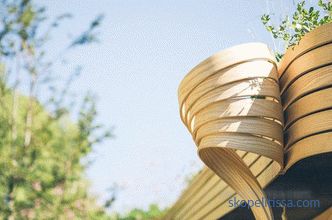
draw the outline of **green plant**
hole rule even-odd
[[[166,209],[162,209],[156,204],[151,204],[147,210],[146,210],[135,208],[131,210],[126,214],[122,215],[116,214],[116,216],[111,220],[156,220],[161,218],[166,211]]]
[[[270,15],[265,14],[260,18],[267,31],[272,34],[273,38],[282,40],[285,44],[284,50],[297,44],[304,35],[319,26],[332,21],[332,2],[328,1],[319,0],[316,7],[311,7],[307,8],[304,1],[299,2],[294,13],[290,16],[284,17],[280,24],[276,26],[272,24]],[[283,55],[283,51],[276,51],[276,58],[279,62]]]
[[[83,161],[96,144],[111,136],[109,131],[96,121],[97,112],[95,105],[95,98],[91,95],[74,97],[71,84],[81,74],[79,65],[74,71],[57,72],[55,67],[65,65],[64,56],[69,51],[98,41],[97,32],[103,17],[98,15],[90,24],[86,30],[69,40],[65,47],[53,59],[47,46],[52,36],[56,38],[60,33],[58,28],[64,20],[71,18],[70,14],[61,15],[51,20],[48,16],[48,11],[31,0],[0,0],[0,149],[0,219],[10,220],[17,219],[109,219],[104,207],[97,204],[96,199],[88,193],[89,183],[83,175],[88,163]]]

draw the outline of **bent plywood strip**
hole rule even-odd
[[[206,180],[204,185],[200,188],[191,194],[190,200],[185,203],[181,208],[181,209],[177,214],[177,219],[184,219],[183,215],[187,215],[192,209],[194,207],[193,211],[194,210],[196,210],[197,204],[198,202],[202,201],[201,198],[203,197],[208,198],[210,198],[205,195],[210,194],[212,198],[213,196],[209,190],[211,186],[216,186],[212,188],[215,189],[219,188],[223,189],[228,185],[224,183],[224,182],[220,180],[220,178],[207,168],[203,170],[206,171],[210,173],[212,177]],[[237,151],[238,155],[242,157],[243,158],[248,158],[248,154],[242,151]],[[180,199],[181,200],[182,196]]]
[[[327,44],[332,43],[332,23],[328,23],[321,26],[313,30],[305,35],[301,40],[297,46],[288,49],[284,56],[282,60],[278,65],[278,69],[279,75],[281,78],[282,76],[292,62],[307,52],[319,47]]]
[[[332,105],[332,88],[327,88],[329,89],[320,90],[316,92],[311,93],[301,98],[297,101],[288,107],[284,113],[286,123],[285,125],[285,129],[287,129],[294,123],[298,120],[309,115],[314,113],[317,112],[325,110],[330,109]]]
[[[328,131],[332,129],[332,110],[326,110],[328,111],[324,111],[309,115],[309,116],[302,118],[296,122],[290,127],[286,130],[285,135],[286,146],[284,147],[287,149],[295,143],[300,140],[318,133],[322,133]]]
[[[273,175],[276,176],[283,166],[282,123],[283,122],[279,91],[276,75],[276,65],[267,47],[260,44],[252,43],[231,48],[219,53],[204,61],[192,70],[183,80],[179,88],[179,103],[182,120],[192,134],[198,148],[198,153],[203,162],[233,189],[224,191],[228,195],[234,195],[233,190],[245,199],[262,200],[265,196],[260,184],[254,176],[262,172],[262,164],[269,164],[274,160],[279,166],[279,170]],[[264,219],[272,219],[271,210],[267,207],[253,207],[252,211],[257,218]],[[249,152],[256,155],[258,159],[250,166],[235,152],[238,150]],[[194,219],[203,217],[198,213],[189,215]]]
[[[274,95],[279,93],[279,91],[276,87],[276,82],[271,80],[265,79],[256,78],[256,79],[241,81],[243,82],[237,82],[234,86],[234,83],[219,87],[201,96],[188,97],[188,103],[183,103],[187,110],[187,116],[185,120],[186,122],[190,121],[192,114],[195,114],[195,111],[198,111],[207,105],[229,99],[230,98],[244,98],[256,96],[270,97],[278,100],[279,96],[275,97]],[[196,91],[194,89],[193,93]]]
[[[212,75],[216,74],[220,70],[230,67],[233,65],[255,60],[265,60],[275,64],[274,59],[266,45],[261,43],[247,43],[249,44],[235,46],[231,48],[226,49],[216,54],[205,60],[198,65],[192,70],[185,77],[182,81],[179,87],[179,103],[181,103],[191,91],[194,88],[203,81]],[[239,51],[235,55],[234,51]]]
[[[284,57],[279,66],[281,94],[285,119],[284,137],[285,143],[285,154],[286,160],[285,171],[298,161],[308,157],[322,153],[332,152],[332,139],[329,139],[332,128],[332,122],[331,118],[332,114],[332,24],[331,23],[319,27],[309,33],[293,48],[288,49]]]
[[[283,73],[282,77],[279,80],[281,89],[281,93],[282,93],[297,79],[303,75],[318,68],[328,65],[332,64],[332,43],[322,46],[310,51],[299,57],[288,67],[287,71]]]
[[[265,45],[253,43],[245,45],[241,45],[222,51],[202,62],[189,73],[180,84],[179,93],[179,102],[181,119],[190,131],[197,146],[200,157],[209,168],[204,168],[163,219],[195,220],[202,219],[217,219],[233,210],[228,204],[228,200],[234,197],[238,200],[247,199],[257,199],[265,194],[262,189],[275,179],[280,172],[285,172],[297,162],[311,156],[324,153],[332,152],[332,68],[332,24],[326,24],[312,31],[302,38],[299,44],[292,48],[288,49],[282,61],[276,65],[271,54]],[[260,210],[256,208],[252,210],[257,219],[271,219],[272,215],[269,209]],[[283,154],[285,158],[285,167],[283,168]]]
[[[205,124],[201,126],[193,132],[199,134],[195,136],[195,141],[200,144],[201,139],[204,137],[210,136],[214,134],[223,134],[236,135],[236,133],[240,134],[247,134],[248,136],[259,137],[265,137],[276,140],[281,144],[283,141],[282,130],[282,126],[276,126],[274,122],[270,120],[266,119],[258,120],[255,118],[251,118],[249,117],[244,119],[240,118],[232,118],[216,120]],[[252,129],[254,126],[255,130]]]
[[[301,77],[292,83],[288,89],[283,93],[282,98],[284,110],[285,110],[293,103],[297,100],[306,95],[311,93],[331,86],[332,84],[332,65],[330,65],[323,67],[315,70],[315,71],[310,72]]]
[[[326,153],[331,152],[331,148],[332,132],[329,131],[324,133],[313,135],[301,140],[294,144],[291,148],[287,150],[286,163],[285,169],[286,171],[298,161],[311,156],[323,153]]]
[[[210,121],[226,118],[238,118],[249,117],[256,118],[256,120],[267,118],[277,120],[280,124],[283,120],[281,111],[281,105],[278,103],[273,101],[261,99],[253,99],[250,97],[245,98],[237,99],[230,99],[223,101],[204,106],[203,108],[197,110],[193,109],[194,113],[193,117],[188,121],[188,125],[190,125],[190,131]]]

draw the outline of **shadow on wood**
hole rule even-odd
[[[287,208],[286,212],[288,219],[295,220],[299,220],[312,219],[331,206],[332,206],[332,153],[322,154],[304,159],[297,163],[288,170],[286,174],[280,176],[271,184],[265,189],[268,199],[314,200],[320,200],[320,208]],[[220,219],[225,220],[231,220],[235,219],[244,220],[249,220],[254,219],[251,211],[246,208],[238,208]],[[274,216],[276,220],[281,219],[282,208],[273,208]]]

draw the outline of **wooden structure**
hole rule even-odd
[[[314,158],[319,158],[320,162],[331,157],[321,157],[322,154],[332,152],[332,30],[332,24],[326,24],[305,35],[298,45],[288,50],[281,62],[277,64],[266,45],[259,43],[252,43],[236,46],[217,53],[196,66],[182,81],[179,88],[179,101],[181,118],[191,134],[197,146],[199,155],[208,168],[204,168],[195,178],[179,199],[165,216],[164,219],[217,219],[223,216],[235,216],[239,212],[229,205],[228,200],[233,197],[246,200],[259,200],[270,196],[271,191],[282,190],[282,187],[299,178],[292,170],[305,174],[308,166],[301,167],[301,163],[315,162]],[[279,210],[272,210],[267,207],[253,207],[252,212],[256,219],[273,219],[273,213]],[[323,164],[319,165],[326,170],[332,168]],[[327,200],[323,208],[329,205]],[[319,215],[314,213],[310,215]]]

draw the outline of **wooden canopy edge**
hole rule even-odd
[[[285,122],[286,126],[284,133],[289,135],[285,137],[285,166],[282,173],[287,173],[290,168],[301,161],[319,155],[332,152],[332,122],[323,119],[328,116],[332,106],[325,102],[321,104],[316,100],[330,100],[327,94],[332,85],[332,81],[327,74],[331,73],[329,66],[332,55],[332,23],[321,26],[303,37],[299,44],[287,51],[283,59],[278,65],[279,82],[282,91],[281,96],[282,105],[287,100],[284,114],[286,114]],[[217,176],[214,172],[218,172],[224,168],[220,167],[220,161],[215,155],[221,154],[213,145],[217,144],[220,140],[218,136],[213,137],[213,135],[224,131],[218,129],[218,124],[214,120],[221,120],[220,116],[209,116],[204,113],[206,123],[212,124],[205,127],[203,136],[209,133],[206,129],[211,129],[211,136],[206,136],[203,142],[211,151],[210,156],[200,156],[210,167],[212,164],[212,170],[206,167],[198,174],[163,219],[216,219],[234,210],[227,202],[232,197],[242,199],[232,188]],[[264,52],[256,54],[252,60],[245,51],[243,56],[232,55],[240,48],[244,49],[247,45],[241,45],[217,53],[199,64],[188,74],[180,84],[179,93],[180,114],[183,121],[186,125],[190,132],[195,131],[194,140],[197,136],[195,126],[202,116],[196,114],[202,111],[193,111],[202,101],[218,106],[221,99],[208,99],[214,94],[218,98],[218,92],[228,90],[222,88],[227,86],[231,88],[233,84],[229,84],[226,77],[229,71],[248,62],[274,62],[271,54],[264,57]],[[233,149],[237,156],[237,160],[241,160],[246,167],[253,173],[260,186],[264,188],[274,180],[280,172],[280,163],[260,154],[264,152],[257,149],[253,151],[245,148]],[[202,135],[198,135],[199,139],[196,142],[199,152],[205,148],[200,146],[202,142]],[[234,81],[234,87],[245,80],[253,79],[255,76],[245,76],[241,81]],[[262,51],[266,47],[261,44],[253,43],[248,48],[258,46]],[[307,78],[311,73],[320,74],[325,74],[321,77]],[[235,91],[233,95],[224,96],[226,100],[236,98]],[[306,78],[310,79],[310,87],[299,84],[307,82]],[[307,111],[295,106],[308,106]],[[228,173],[222,172],[218,174],[221,178]],[[261,218],[270,219],[269,215],[259,214],[265,216]],[[227,155],[223,160],[236,155]],[[291,93],[287,92],[287,88],[292,88]],[[230,79],[229,83],[238,78]],[[228,77],[235,77],[231,73]],[[189,98],[189,105],[185,104]],[[227,120],[220,125],[224,126]],[[296,88],[303,91],[297,92]],[[210,138],[216,138],[217,142]],[[300,64],[306,62],[305,66]],[[289,99],[288,95],[293,95]],[[284,122],[281,117],[280,122]],[[207,105],[206,109],[211,107]],[[194,96],[189,94],[197,94]]]

